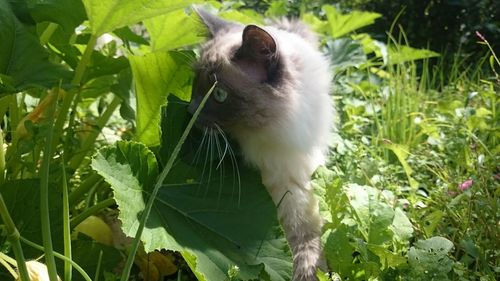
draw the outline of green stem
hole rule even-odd
[[[217,82],[215,82],[205,96],[189,122],[180,139],[176,145],[166,165],[163,169],[157,180],[153,190],[147,202],[145,209],[140,218],[140,223],[130,249],[121,277],[120,281],[127,281],[129,278],[130,272],[137,252],[144,227],[158,192],[170,170],[185,140],[207,100],[215,88]]]
[[[64,125],[66,121],[67,116],[72,104],[77,91],[77,89],[72,89],[65,94],[56,122],[54,126],[54,137],[52,147],[55,148],[59,142],[59,140],[62,134]],[[75,74],[71,82],[72,86],[79,87],[84,74],[86,68],[90,61],[91,55],[97,40],[97,36],[91,35],[84,52],[75,70]]]
[[[12,134],[12,139],[11,143],[6,152],[5,159],[6,157],[6,164],[8,171],[10,168],[10,175],[14,178],[20,170],[20,163],[21,163],[19,155],[17,148],[18,140],[19,142],[19,137],[15,129]],[[11,100],[9,104],[9,110],[10,128],[17,128],[20,119],[20,115],[19,111],[20,111],[17,101],[17,95],[12,95]]]
[[[99,279],[99,273],[101,268],[103,252],[102,249],[99,253],[99,256],[97,264],[96,273],[95,271],[94,281],[98,281]]]
[[[66,175],[66,170],[65,165],[63,160],[62,163],[62,177],[63,199],[63,230],[64,250],[64,254],[68,259],[72,259],[71,237],[70,218],[70,213],[69,202],[68,189]],[[71,280],[72,276],[72,267],[70,262],[66,261],[64,263],[64,280]]]
[[[63,255],[57,252],[54,252],[54,256],[61,260],[70,262],[73,267],[77,270],[86,281],[92,281],[92,280],[84,270],[77,263],[72,260],[67,258]],[[44,250],[43,246],[41,246],[31,241],[26,239],[27,238],[20,237],[21,241],[26,244],[32,247],[41,251],[45,251]]]
[[[17,267],[17,263],[16,260],[11,258],[5,254],[1,252],[0,253],[0,264],[4,266],[7,271],[12,275],[14,279],[18,280],[19,276],[18,274],[12,266]]]
[[[20,235],[10,215],[6,205],[1,194],[0,195],[0,215],[4,223],[7,233],[7,240],[11,243],[13,251],[17,261],[17,265],[20,277],[22,281],[28,281],[30,280],[23,253],[20,241]]]
[[[50,39],[50,38],[57,28],[58,26],[58,24],[54,23],[49,23],[45,30],[43,32],[40,37],[40,41],[41,45],[43,45],[47,44]]]
[[[72,169],[76,170],[80,166],[88,152],[92,150],[95,144],[95,141],[101,132],[102,129],[106,124],[118,106],[121,104],[122,100],[118,96],[114,96],[113,100],[111,102],[108,106],[103,114],[99,118],[96,122],[97,130],[92,130],[83,142],[81,149],[77,152],[75,154],[71,160],[69,165]]]
[[[3,133],[0,127],[0,185],[4,182],[5,178],[5,157],[4,144]]]
[[[79,62],[75,71],[75,75],[72,81],[71,82],[72,85],[76,86],[80,86],[81,81],[83,77],[85,70],[87,66],[90,61],[91,55],[97,41],[97,36],[93,35],[91,35],[81,59]]]
[[[115,200],[113,198],[109,198],[107,199],[102,201],[98,203],[87,209],[71,220],[71,227],[75,227],[88,217],[95,214],[104,209],[115,204]]]
[[[96,184],[103,178],[100,175],[96,174],[92,174],[86,178],[69,196],[69,205],[72,206],[76,205],[76,203],[80,202],[81,197],[87,192]]]
[[[45,145],[43,153],[43,158],[40,170],[40,178],[41,182],[40,191],[40,211],[41,223],[42,237],[45,254],[45,261],[48,271],[49,279],[52,281],[57,281],[57,272],[54,255],[51,233],[49,206],[49,193],[51,192],[49,189],[50,165],[52,157],[52,144],[53,132],[52,128],[49,128],[45,141]],[[48,122],[49,126],[53,124],[56,102],[47,108]],[[58,92],[58,89],[54,90]]]

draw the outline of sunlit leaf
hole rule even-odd
[[[352,246],[352,239],[349,234],[352,231],[344,223],[338,227],[332,230],[325,233],[326,238],[326,243],[324,247],[324,252],[330,269],[337,272],[343,276],[351,276],[355,268],[353,253],[357,250]]]
[[[390,227],[392,230],[394,235],[394,239],[398,240],[399,242],[406,243],[412,237],[413,233],[413,227],[410,221],[406,215],[400,208],[396,208],[394,212],[394,216],[393,221]]]
[[[342,36],[360,28],[374,23],[375,19],[376,19],[382,16],[377,13],[369,12],[353,11],[347,14],[341,14],[334,6],[330,5],[323,5],[322,9],[326,15],[328,22],[330,26],[330,35],[334,38],[338,38]]]
[[[191,92],[191,83],[193,75],[191,67],[191,63],[194,59],[193,52],[156,52],[140,56],[131,56],[129,57],[135,84],[137,98],[136,115],[137,128],[136,139],[149,146],[156,146],[160,144],[160,115],[161,107],[166,105],[168,95],[173,94],[185,101],[189,99]]]
[[[327,34],[329,31],[329,27],[330,27],[327,21],[324,21],[315,16],[313,13],[306,13],[302,15],[301,19],[304,23],[308,24],[309,27],[317,33],[320,34]]]
[[[435,57],[439,57],[439,54],[430,50],[424,49],[416,49],[408,46],[402,45],[398,45],[397,47],[391,46],[388,50],[389,64],[399,64],[405,62],[412,61],[429,58]]]
[[[145,20],[144,23],[151,37],[151,47],[153,51],[164,50],[169,50],[198,43],[203,40],[202,34],[203,28],[196,16],[194,14],[188,15],[186,13],[183,9],[179,9],[160,16]]]
[[[117,28],[137,23],[143,20],[167,13],[171,11],[184,8],[199,1],[193,0],[83,0],[93,34],[98,35],[112,31]]]
[[[394,269],[401,265],[406,263],[407,259],[401,254],[397,253],[395,253],[387,249],[387,247],[382,246],[369,244],[368,246],[367,244],[368,249],[375,254],[380,258],[381,270],[383,270],[388,268],[392,268]]]
[[[447,239],[442,237],[433,237],[429,239],[417,241],[413,247],[411,247],[408,253],[408,257],[410,269],[410,274],[408,277],[414,278],[411,280],[418,280],[422,279],[433,280],[449,280],[447,275],[452,269],[453,261],[448,257],[448,253],[453,249],[453,243]]]
[[[418,182],[412,177],[413,171],[413,170],[406,160],[409,154],[408,150],[409,149],[404,146],[399,144],[391,143],[384,143],[384,146],[391,150],[397,157],[397,158],[402,166],[408,179],[410,186],[415,189],[418,188]]]
[[[326,42],[325,51],[329,57],[331,62],[330,64],[334,72],[338,72],[343,70],[349,67],[358,67],[367,61],[367,59],[362,47],[359,42],[356,41],[349,38],[340,38],[342,39],[330,40]]]
[[[233,264],[239,267],[238,278],[244,280],[257,279],[263,271],[271,280],[284,281],[290,278],[291,265],[288,247],[281,230],[277,223],[274,205],[260,183],[260,178],[255,172],[242,167],[240,168],[241,182],[241,189],[234,186],[234,182],[218,173],[204,179],[202,171],[181,161],[172,169],[165,186],[161,189],[155,202],[141,238],[146,252],[163,248],[179,251],[185,258],[197,276],[204,280],[224,280],[228,271]],[[129,236],[134,236],[138,226],[138,220],[147,200],[148,190],[156,177],[156,163],[152,154],[144,145],[137,143],[119,142],[114,146],[101,149],[91,164],[106,180],[113,188],[115,199],[121,212],[119,217],[123,224],[122,230]],[[225,169],[231,168],[226,165]]]
[[[356,215],[355,217],[361,231],[365,236],[366,242],[373,244],[381,244],[391,239],[392,234],[389,228],[394,216],[394,211],[385,203],[380,199],[381,195],[376,189],[366,186],[362,186],[355,184],[349,184],[346,193],[349,199],[350,204],[353,211]]]

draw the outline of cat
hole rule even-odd
[[[277,213],[293,255],[293,281],[308,281],[317,280],[316,273],[318,266],[324,270],[326,266],[322,252],[321,239],[322,220],[319,213],[319,207],[310,185],[310,178],[315,169],[324,162],[329,145],[329,141],[333,128],[334,109],[329,93],[332,79],[328,61],[319,50],[316,36],[301,22],[283,19],[268,26],[246,25],[224,20],[200,8],[194,8],[210,34],[208,41],[202,45],[194,81],[189,112],[194,113],[204,96],[217,80],[216,87],[201,112],[197,121],[202,127],[221,128],[232,136],[239,144],[246,161],[260,170],[262,181],[277,207]]]

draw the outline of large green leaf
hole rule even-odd
[[[48,58],[48,54],[45,49],[41,46],[37,37],[29,32],[15,16],[6,0],[0,0],[0,93],[7,91],[17,91],[35,86],[42,86],[49,87],[68,77],[69,72],[65,70],[62,66],[51,63]]]
[[[404,45],[399,45],[395,46],[391,46],[388,50],[389,64],[398,64],[406,62],[411,61],[430,58],[439,56],[439,54],[430,50],[424,49],[417,49]]]
[[[214,172],[209,178],[207,172],[203,175],[202,168],[189,165],[181,160],[172,169],[165,185],[159,193],[141,238],[146,251],[163,248],[179,251],[184,257],[200,280],[225,280],[229,270],[235,266],[239,268],[238,278],[245,280],[255,279],[264,280],[289,280],[291,268],[290,255],[286,241],[277,222],[274,205],[260,183],[260,177],[253,171],[240,167],[241,188],[236,187],[228,175]],[[123,231],[130,236],[134,236],[138,226],[138,220],[147,200],[147,191],[152,185],[157,173],[151,166],[154,156],[141,143],[119,142],[114,146],[101,149],[92,162],[92,166],[113,188],[115,199],[121,212],[119,217],[123,224]]]
[[[156,146],[160,144],[160,113],[161,107],[165,105],[169,94],[174,94],[186,102],[189,98],[191,93],[191,84],[193,76],[191,66],[194,56],[192,52],[173,52],[157,52],[148,54],[144,56],[133,56],[129,57],[135,84],[137,99],[137,115],[136,119],[137,123],[137,127],[136,140],[137,140],[149,146]]]
[[[334,40],[328,40],[325,46],[325,51],[328,55],[331,61],[330,65],[331,65],[332,70],[336,73],[350,67],[359,67],[363,64],[367,62],[367,58],[360,43],[356,41],[349,38],[342,38]]]
[[[193,3],[200,2],[195,0],[83,0],[93,34],[98,35],[112,31],[117,28],[137,23],[143,20],[167,13],[171,11],[184,8]]]
[[[40,215],[40,185],[39,180],[31,179],[33,180],[23,180],[9,181],[0,186],[0,192],[7,206],[7,208],[21,235],[25,238],[41,245],[42,241]],[[63,244],[62,237],[62,192],[58,189],[52,188],[49,193],[50,210],[51,232],[55,250],[61,252]],[[30,259],[38,257],[41,253],[37,250],[30,247],[23,247],[25,257]],[[57,184],[52,184],[51,187],[57,187]]]
[[[408,253],[408,259],[410,267],[410,271],[409,280],[449,280],[447,274],[452,270],[453,262],[448,256],[448,253],[453,249],[453,243],[447,239],[442,237],[433,237],[426,240],[420,240],[415,243],[414,247],[411,247]]]
[[[393,220],[394,212],[391,207],[382,201],[380,192],[373,188],[368,186],[363,186],[355,184],[349,184],[346,191],[346,194],[349,199],[350,206],[355,216],[356,221],[361,232],[365,237],[366,241],[371,244],[377,244],[379,245],[391,239],[392,234],[389,228]]]
[[[105,271],[118,267],[123,258],[120,252],[116,248],[98,243],[89,238],[87,239],[81,237],[84,235],[80,235],[77,239],[72,241],[72,259],[86,271],[89,275],[99,279],[100,280],[105,280]],[[84,281],[83,277],[73,268],[72,281]],[[99,272],[95,271],[100,268]],[[98,260],[100,256],[101,260]]]
[[[62,26],[64,30],[73,32],[75,27],[81,24],[86,17],[85,10],[81,1],[79,0],[28,0],[27,3],[28,9],[33,17],[37,22],[46,21],[55,22]]]
[[[341,14],[334,6],[328,5],[324,5],[322,9],[326,15],[328,22],[330,26],[330,35],[335,38],[337,38],[360,28],[374,23],[375,19],[379,18],[381,15],[377,13],[369,12],[353,11],[348,14]]]
[[[204,38],[200,36],[203,29],[199,22],[194,14],[187,15],[184,9],[173,11],[166,14],[143,21],[151,37],[151,47],[153,51],[164,50],[169,50],[198,43]]]

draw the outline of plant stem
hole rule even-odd
[[[73,267],[77,270],[86,281],[92,281],[92,280],[84,270],[77,263],[72,260],[67,258],[63,255],[54,251],[54,256],[61,260],[70,262]],[[32,247],[41,251],[45,251],[44,250],[43,246],[41,246],[31,241],[26,239],[27,238],[20,237],[21,241],[26,244]]]
[[[83,142],[81,149],[76,153],[70,161],[69,165],[72,169],[76,170],[80,166],[88,152],[91,151],[95,143],[95,141],[101,132],[102,129],[106,124],[118,106],[121,104],[122,100],[118,96],[114,96],[113,100],[111,102],[108,106],[103,114],[99,118],[96,123],[97,130],[92,130]]]
[[[109,198],[107,199],[102,201],[98,203],[87,209],[77,216],[72,219],[71,222],[71,227],[75,227],[76,226],[88,217],[97,213],[103,209],[115,204],[115,200],[113,198]]]
[[[95,271],[94,281],[98,281],[99,279],[99,274],[102,263],[103,250],[102,252],[102,249],[99,253],[99,256],[97,264],[96,273]]]
[[[47,44],[50,39],[50,38],[57,28],[58,26],[58,24],[54,23],[49,23],[45,30],[43,32],[40,37],[40,44],[43,45]]]
[[[4,266],[7,270],[13,277],[14,279],[18,280],[19,276],[18,274],[12,266],[17,267],[17,263],[16,261],[5,254],[1,252],[0,253],[0,264]]]
[[[72,260],[71,236],[70,219],[70,215],[68,189],[66,175],[66,170],[64,161],[62,161],[62,178],[63,200],[63,230],[64,250],[64,254],[68,259]],[[72,280],[72,267],[70,262],[66,261],[64,263],[64,280]]]
[[[43,153],[43,158],[40,170],[40,178],[41,182],[40,191],[40,206],[41,226],[44,250],[45,254],[45,261],[48,271],[49,279],[52,281],[57,281],[57,272],[54,255],[51,234],[49,206],[49,190],[50,164],[52,157],[52,144],[53,132],[52,128],[49,128],[45,141],[45,145]],[[50,127],[53,124],[56,102],[47,108],[48,123]],[[54,91],[60,91],[57,87]]]
[[[17,265],[20,277],[22,281],[28,281],[30,280],[23,253],[20,241],[20,235],[10,215],[6,205],[1,194],[0,195],[0,215],[4,223],[7,233],[7,240],[11,243],[13,251],[17,261]]]
[[[140,223],[130,249],[121,277],[120,281],[128,281],[130,273],[139,245],[143,230],[158,192],[170,170],[185,140],[207,100],[215,88],[217,82],[215,82],[203,99],[189,122],[180,139],[177,143],[166,165],[163,169],[156,182],[153,190],[148,200],[140,219]]]
[[[63,131],[63,128],[66,121],[67,116],[72,104],[77,91],[80,91],[77,89],[72,89],[65,94],[56,122],[54,126],[54,137],[52,147],[55,148],[59,142],[60,137]],[[86,68],[90,61],[91,55],[97,40],[97,36],[91,35],[84,52],[75,70],[75,74],[71,82],[72,86],[79,87],[84,74]]]
[[[96,174],[92,174],[86,178],[69,196],[68,202],[69,201],[69,206],[73,206],[80,201],[76,201],[78,200],[96,184],[103,178],[100,175]]]
[[[4,182],[5,178],[5,155],[4,144],[3,133],[0,127],[0,185]]]

